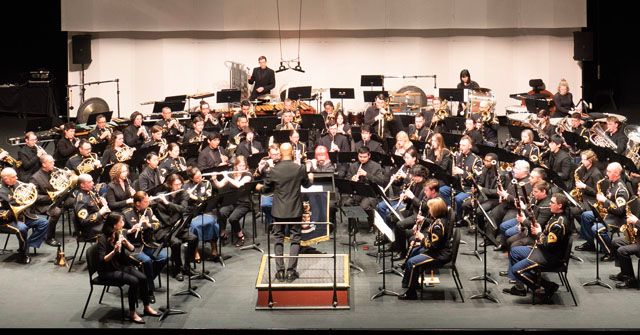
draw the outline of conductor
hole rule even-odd
[[[260,56],[258,59],[259,63],[259,67],[254,68],[252,73],[248,79],[248,83],[254,85],[252,92],[250,96],[250,100],[255,100],[260,95],[269,94],[271,90],[275,87],[276,83],[275,78],[275,71],[267,67],[267,60],[265,56]]]
[[[256,189],[265,193],[273,192],[272,216],[275,222],[301,222],[303,209],[302,203],[301,186],[308,187],[313,183],[313,173],[306,174],[306,168],[293,162],[293,151],[290,143],[284,143],[280,145],[281,161],[273,167],[267,176],[263,185],[257,185]],[[298,258],[294,257],[289,259],[286,275],[285,276],[284,258],[277,257],[276,262],[277,272],[275,278],[281,282],[285,280],[290,283],[300,276],[296,270]],[[300,248],[301,230],[301,224],[293,224],[289,226],[290,238],[290,256],[297,256]],[[275,239],[274,247],[276,256],[282,256],[284,239],[285,225],[274,225],[273,232]]]

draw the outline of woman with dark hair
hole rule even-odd
[[[232,229],[237,235],[236,247],[242,247],[245,241],[245,237],[239,220],[244,217],[250,210],[251,202],[248,194],[239,198],[236,204],[222,207],[219,211],[220,236],[223,240],[223,243],[229,238],[225,230],[227,221],[231,224]],[[252,176],[248,169],[247,161],[243,156],[239,156],[234,159],[233,172],[229,174],[224,174],[223,180],[219,181],[214,177],[213,181],[217,188],[221,190],[219,193],[237,191],[247,183],[252,182]]]
[[[457,89],[475,89],[473,90],[480,88],[479,84],[471,79],[470,73],[468,69],[463,69],[460,73],[460,81],[457,85]]]
[[[189,181],[183,185],[189,198],[188,203],[187,211],[192,212],[204,202],[208,200],[212,195],[212,186],[209,180],[203,179],[201,171],[196,167],[189,167],[186,171]],[[210,212],[195,216],[192,220],[189,229],[191,233],[197,236],[200,241],[210,241],[211,247],[211,258],[214,262],[220,260],[217,246],[217,242],[219,233],[219,227],[216,217]],[[196,262],[200,262],[201,256],[196,248],[195,259]]]
[[[116,153],[120,150],[125,146],[123,133],[117,130],[113,132],[113,133],[107,147],[104,151],[102,156],[101,161],[102,166],[119,162]]]
[[[55,166],[61,168],[65,166],[68,159],[75,154],[78,153],[78,147],[80,140],[77,138],[75,136],[76,125],[72,122],[71,122],[64,125],[63,134],[62,138],[56,143],[55,153],[54,151]]]
[[[144,304],[144,315],[153,316],[160,316],[161,314],[156,311],[150,306],[148,285],[146,276],[135,267],[138,262],[129,255],[135,248],[125,237],[127,233],[136,233],[131,230],[127,231],[123,229],[124,225],[124,220],[122,215],[115,213],[111,213],[106,220],[102,228],[102,234],[98,236],[97,247],[97,271],[100,277],[106,280],[121,283],[129,286],[128,295],[130,320],[135,323],[143,324],[146,322],[136,313],[136,302],[139,296]]]

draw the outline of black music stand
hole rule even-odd
[[[589,148],[589,146],[586,141],[584,137],[570,131],[563,131],[562,134],[563,138],[564,138],[566,143],[572,147],[573,147],[579,150],[585,150]]]
[[[623,155],[618,154],[611,149],[598,146],[590,142],[588,145],[591,150],[595,153],[599,161],[606,163],[617,162],[621,164],[624,168],[631,172],[640,173],[639,169],[637,167],[633,161],[627,157]]]
[[[596,278],[593,280],[582,284],[582,286],[601,286],[612,290],[612,287],[600,279],[599,270],[599,261],[600,255],[599,257],[601,246],[600,248],[600,244],[596,240],[595,244],[596,244],[595,248],[596,252]],[[607,227],[607,225],[604,221],[604,218],[601,217],[600,214],[593,205],[589,203],[589,206],[595,218],[594,224],[600,223]],[[594,238],[596,239],[599,237],[595,236]],[[595,235],[599,234],[597,231]]]
[[[250,190],[245,188],[241,188],[236,190],[230,191],[224,193],[218,194],[219,201],[210,204],[211,206],[207,206],[207,210],[211,211],[215,209],[220,210],[220,208],[230,205],[233,205],[237,203],[240,197],[248,194]],[[223,261],[232,257],[231,255],[223,255],[222,250],[222,240],[220,237],[219,242],[219,246],[220,262],[223,267],[227,267]],[[226,166],[225,170],[229,168]]]
[[[113,111],[107,111],[109,112],[105,112],[93,113],[89,115],[87,120],[86,125],[96,125],[97,121],[97,117],[98,115],[102,115],[105,117],[106,121],[106,122],[110,122],[112,118]]]
[[[445,132],[441,133],[443,137],[446,146],[450,148],[457,148],[463,135]]]
[[[476,225],[476,231],[482,235],[484,243],[483,244],[483,275],[477,276],[470,278],[470,281],[481,280],[483,281],[483,291],[482,293],[471,296],[470,299],[486,299],[493,302],[497,303],[501,302],[499,300],[491,295],[491,291],[487,289],[487,283],[488,281],[498,285],[497,281],[491,277],[491,274],[487,272],[487,249],[487,236],[486,232]],[[492,219],[489,216],[482,206],[477,206],[480,208],[485,220],[491,224],[495,228],[496,226]]]
[[[97,180],[100,182],[105,182],[107,183],[111,181],[109,173],[111,169],[115,163],[111,163],[106,165],[102,167],[100,171],[100,175],[96,178],[93,180]],[[93,172],[100,169],[94,169],[91,174],[93,178],[94,177]]]
[[[463,102],[464,100],[464,89],[450,88],[439,88],[439,97],[446,100],[451,101]]]
[[[325,128],[325,121],[321,114],[301,114],[302,123],[301,124],[301,129],[317,130],[321,130]]]
[[[163,108],[165,107],[169,107],[172,111],[183,111],[186,104],[186,96],[184,96],[184,100],[167,100],[159,102],[154,102],[154,105],[152,113],[161,113]],[[168,97],[166,98],[170,98],[172,97]]]
[[[383,94],[386,100],[389,96],[388,91],[383,91],[385,90],[381,91],[363,91],[364,102],[374,103],[376,98],[379,94]]]
[[[216,92],[216,103],[233,103],[240,102],[241,100],[241,91],[239,90],[230,89],[228,90],[224,90]]]
[[[312,87],[310,86],[303,86],[299,87],[293,87],[288,89],[288,96],[290,99],[297,100],[311,100],[311,95]]]
[[[52,128],[52,118],[48,117],[44,118],[36,118],[27,120],[27,122],[25,128],[25,133],[30,131],[37,132],[48,130]]]
[[[349,242],[345,245],[349,246],[349,251],[348,255],[350,268],[364,272],[364,269],[356,263],[356,259],[355,255],[357,251],[359,245],[366,244],[366,242],[361,241],[357,241],[357,235],[358,227],[357,223],[360,222],[360,219],[368,220],[368,216],[364,210],[359,206],[352,206],[342,207],[341,205],[340,211],[347,217],[348,223],[348,232]],[[353,247],[353,259],[351,250]]]
[[[159,145],[154,145],[144,148],[137,149],[133,152],[132,156],[129,161],[129,165],[130,165],[132,169],[134,169],[139,170],[140,166],[144,164],[146,157],[149,153],[154,152],[157,154],[159,150]]]
[[[163,248],[166,248],[167,250],[168,259],[170,259],[171,248],[169,246],[170,242],[175,236],[179,232],[184,228],[187,220],[188,219],[183,217],[182,221],[172,226],[169,232],[161,242],[161,246],[154,251],[154,256],[156,259]],[[170,272],[167,268],[166,275],[166,298],[167,304],[165,309],[159,308],[163,313],[159,320],[162,321],[167,317],[171,315],[186,314],[186,312],[178,309],[172,309],[170,303]]]
[[[499,161],[503,162],[512,163],[518,160],[523,160],[527,162],[532,166],[536,165],[528,159],[530,158],[520,155],[519,155],[499,147],[493,147],[480,144],[475,146],[473,151],[482,158],[489,153],[493,153],[497,155]]]
[[[344,111],[344,99],[355,99],[355,92],[353,88],[330,88],[330,98],[333,99],[340,99],[341,101],[341,105]]]
[[[261,116],[259,117],[249,119],[249,125],[255,132],[261,136],[267,136],[270,130],[274,130],[277,125],[281,123],[277,116]]]
[[[252,249],[260,252],[261,253],[265,252],[259,247],[260,243],[256,242],[255,238],[257,234],[257,220],[254,208],[253,196],[256,186],[261,182],[257,181],[253,181],[248,183],[242,186],[243,191],[249,192],[249,197],[251,205],[252,223],[252,242],[250,245],[242,246],[239,250],[248,250]]]
[[[346,164],[354,163],[359,160],[358,159],[357,154],[356,152],[329,152],[329,154],[331,161],[338,163],[348,163]]]
[[[371,157],[370,159],[382,165],[383,166],[393,166],[395,163],[393,157],[389,155],[384,154],[377,152],[370,152]],[[357,161],[357,153],[355,153],[355,157]],[[402,159],[402,163],[404,162]]]
[[[465,125],[466,119],[465,117],[457,116],[451,116],[444,118],[443,123],[444,121],[444,126],[445,130],[450,132],[453,131],[463,132],[465,129]]]
[[[385,238],[392,242],[396,240],[393,231],[386,224],[377,211],[375,211],[374,214],[375,215],[374,224],[378,230],[378,237],[380,241],[382,238],[382,234],[384,233]],[[384,257],[382,259],[382,286],[378,288],[378,292],[372,296],[370,300],[373,300],[377,298],[385,295],[394,296],[398,296],[400,295],[396,292],[386,289],[386,263]],[[386,243],[382,243],[382,254],[385,255],[386,249]],[[393,264],[391,264],[392,270],[395,274],[398,270],[393,268]],[[391,257],[392,263],[393,261],[393,257]]]
[[[184,143],[180,146],[181,156],[185,158],[186,159],[193,158],[197,158],[199,155],[200,148],[203,142],[205,141],[202,142]]]
[[[193,218],[200,216],[202,223],[204,214],[211,211],[209,208],[210,204],[215,207],[215,205],[219,200],[218,195],[214,195],[205,201],[204,201],[194,209],[192,213],[189,214],[189,223],[193,222]],[[201,260],[202,266],[201,272],[189,277],[189,281],[193,280],[202,279],[208,280],[215,283],[215,279],[211,276],[208,275],[208,271],[205,270],[205,264],[206,256]],[[201,241],[201,249],[204,254],[205,251],[205,243],[204,238]],[[222,259],[221,255],[220,257],[221,261]]]

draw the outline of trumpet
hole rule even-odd
[[[2,161],[6,162],[7,164],[11,165],[15,168],[20,168],[20,167],[22,164],[22,162],[18,160],[17,160],[7,153],[7,156],[4,157]],[[0,154],[6,151],[5,149],[0,148]]]

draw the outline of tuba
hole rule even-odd
[[[61,194],[67,190],[75,187],[78,178],[74,172],[70,170],[66,169],[62,169],[54,167],[54,169],[51,174],[49,182],[54,189],[54,191],[47,191],[48,194],[51,200],[55,202],[55,201],[59,196]],[[80,164],[78,168],[80,173],[87,173],[80,171]]]
[[[17,169],[21,167],[22,163],[21,161],[17,160],[10,155],[8,153],[7,155],[3,160],[3,161]],[[0,149],[0,153],[6,152],[5,151],[5,150],[1,148]]]
[[[117,148],[116,149],[115,155],[118,162],[123,162],[129,160],[132,156],[135,149],[123,143],[123,147]]]
[[[37,188],[34,184],[30,183],[25,183],[17,181],[16,185],[13,191],[12,198],[10,205],[12,211],[16,219],[17,219],[22,212],[35,203],[38,193]]]

